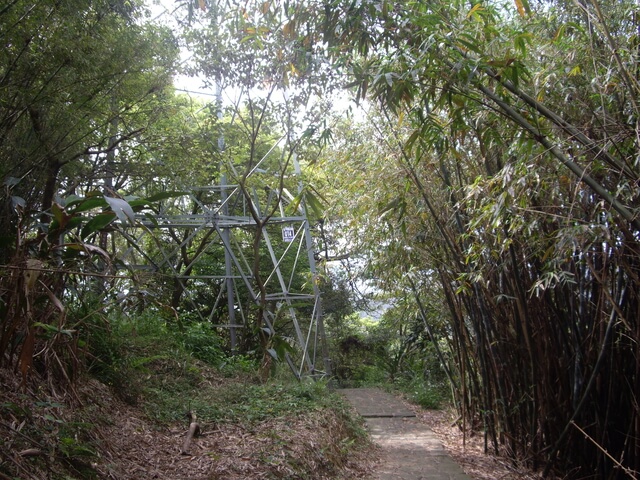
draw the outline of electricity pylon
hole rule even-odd
[[[154,269],[168,271],[183,290],[186,299],[202,319],[217,327],[228,329],[232,353],[237,351],[239,332],[249,326],[250,315],[262,310],[261,328],[268,338],[284,342],[294,348],[280,349],[270,348],[269,353],[287,362],[297,378],[305,376],[321,377],[332,373],[327,351],[313,242],[306,207],[300,167],[295,154],[291,153],[285,162],[269,162],[269,157],[285,139],[284,135],[250,171],[241,176],[242,184],[227,183],[229,176],[238,177],[234,167],[230,162],[222,166],[219,185],[185,189],[185,193],[164,202],[162,211],[155,215],[138,218],[148,231],[165,231],[156,242],[160,255],[152,261]],[[182,249],[189,248],[196,238],[206,242],[187,264],[178,269],[175,261]],[[195,289],[217,290],[217,299],[207,309],[196,300]],[[286,188],[282,179],[295,180],[294,191]],[[226,302],[227,322],[217,321]],[[260,248],[256,250],[248,242],[260,238]],[[271,173],[267,164],[278,164]],[[278,181],[260,181],[277,176]],[[260,265],[259,278],[256,277],[256,265]],[[123,255],[134,252],[130,248]]]

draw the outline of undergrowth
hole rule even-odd
[[[85,376],[74,392],[56,392],[39,383],[33,376],[27,393],[20,393],[19,380],[9,371],[3,371],[0,387],[12,393],[0,399],[0,450],[14,454],[0,454],[0,478],[102,478],[95,465],[100,463],[105,445],[100,426],[113,425],[106,388],[136,412],[142,413],[159,430],[188,425],[186,415],[191,412],[196,414],[199,423],[209,430],[226,424],[251,431],[261,425],[281,425],[267,434],[275,438],[284,435],[283,426],[308,421],[318,422],[329,410],[343,432],[335,445],[326,448],[325,455],[332,455],[325,467],[345,461],[355,444],[366,442],[365,430],[337,394],[331,393],[324,382],[297,382],[285,371],[264,383],[257,374],[258,367],[249,357],[227,357],[214,330],[205,325],[195,324],[176,329],[150,314],[135,318],[108,319],[100,317],[86,319],[82,342],[85,352],[85,369],[94,380]],[[299,462],[302,451],[279,456],[280,467],[296,474],[296,478],[317,478],[304,469],[320,461],[318,456],[310,463]]]
[[[403,379],[398,381],[394,384],[394,388],[399,391],[411,402],[425,409],[439,409],[450,402],[450,393],[447,389],[447,385],[441,382],[432,382],[419,377],[407,380]]]
[[[348,388],[364,388],[373,387],[380,388],[388,392],[401,394],[409,401],[425,409],[439,409],[451,403],[451,394],[450,389],[446,381],[438,377],[434,378],[409,370],[391,380],[388,373],[376,366],[365,365],[359,368],[357,374],[342,381],[341,386]]]
[[[92,352],[89,370],[96,378],[110,386],[119,397],[131,404],[141,404],[151,418],[159,422],[169,422],[182,419],[187,412],[196,412],[200,420],[207,422],[225,422],[250,423],[285,415],[293,415],[316,409],[329,407],[336,399],[329,399],[324,382],[297,382],[286,372],[264,384],[258,380],[256,363],[244,356],[227,356],[215,331],[205,324],[195,323],[180,330],[171,328],[161,321],[150,316],[143,316],[136,319],[120,320],[111,324],[109,330],[94,330],[89,341]]]

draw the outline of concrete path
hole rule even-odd
[[[375,477],[376,480],[471,480],[450,457],[432,431],[416,419],[414,413],[395,397],[379,389],[373,388],[345,389],[338,390],[356,409],[360,415],[364,417],[368,429],[374,441],[383,447],[384,456]]]

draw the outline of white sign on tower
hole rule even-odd
[[[282,229],[282,238],[284,242],[292,242],[294,239],[295,235],[295,231],[293,226],[283,226]]]

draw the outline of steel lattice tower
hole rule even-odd
[[[297,377],[308,376],[319,377],[332,374],[326,346],[321,302],[312,236],[306,209],[300,166],[293,152],[287,162],[276,162],[278,172],[268,172],[268,157],[286,140],[284,135],[243,178],[244,185],[227,183],[228,173],[237,174],[232,163],[222,164],[219,185],[186,189],[184,194],[165,201],[159,214],[137,218],[148,233],[158,237],[155,242],[160,252],[160,259],[147,259],[153,270],[169,272],[184,291],[185,298],[206,322],[229,331],[231,350],[235,352],[238,345],[238,332],[247,327],[249,315],[260,304],[263,308],[262,329],[271,337],[279,336],[294,347],[295,352],[287,352],[284,359]],[[256,257],[248,257],[247,238],[255,238],[256,228],[260,230],[262,256],[258,259],[263,275],[264,291],[258,291],[253,268]],[[206,239],[206,246],[178,271],[174,262],[182,248],[186,248],[197,237]],[[204,314],[204,306],[196,303],[193,285],[218,290],[217,298]],[[266,185],[260,187],[260,176],[279,175],[295,182],[295,191]],[[218,266],[217,271],[203,271],[199,267],[207,256],[218,260],[207,263],[208,269]],[[215,322],[225,302],[228,322]],[[129,248],[119,258],[125,263],[136,263],[127,260],[127,256],[135,256],[134,248]],[[248,213],[252,210],[268,220],[258,222]],[[174,234],[182,231],[180,238]]]

